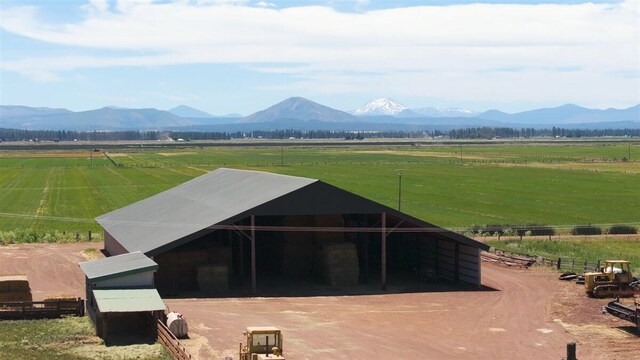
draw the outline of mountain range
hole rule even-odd
[[[417,130],[448,129],[485,126],[496,127],[559,127],[593,129],[612,128],[640,128],[640,105],[624,109],[590,109],[571,104],[553,108],[538,109],[511,114],[497,110],[491,110],[481,113],[458,108],[423,108],[409,109],[393,99],[377,99],[350,113],[331,108],[300,97],[293,97],[243,118],[233,114],[217,117],[203,111],[183,105],[165,111],[152,108],[136,109],[105,107],[94,110],[75,112],[65,109],[8,105],[0,106],[0,128],[59,130],[153,130],[174,129],[200,131],[239,131],[285,129],[316,130],[350,130],[367,131],[390,130]]]

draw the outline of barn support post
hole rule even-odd
[[[244,245],[244,240],[243,236],[237,236],[238,240],[238,254],[239,252],[238,260],[239,272],[239,276],[242,282],[244,283],[244,248],[243,243]]]
[[[457,242],[456,241],[455,246],[454,260],[455,264],[454,277],[454,281],[457,282],[459,281],[460,265],[460,258],[459,253],[460,255],[459,247],[459,243]]]
[[[381,230],[382,228],[381,239],[381,286],[382,290],[386,290],[386,281],[387,283],[386,274],[386,245],[386,214],[384,211],[381,215],[382,217],[381,221],[382,225]]]
[[[255,236],[255,215],[251,215],[251,283],[252,291],[255,295],[256,291],[256,259]]]
[[[369,269],[369,246],[370,238],[369,234],[366,234],[366,236],[364,240],[364,267],[363,265],[364,271],[364,275],[363,277],[364,283],[368,283],[369,277],[368,279]]]
[[[481,249],[477,249],[477,253],[478,271],[478,282],[477,284],[478,288],[482,288],[482,270],[481,257],[482,251]]]

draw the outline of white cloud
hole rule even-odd
[[[265,8],[276,7],[276,4],[269,2],[263,1],[259,1],[255,3],[255,6]]]
[[[526,86],[520,79],[542,84],[561,83],[560,89],[569,93],[576,91],[594,98],[599,94],[610,93],[614,85],[631,92],[619,96],[638,97],[638,77],[620,77],[606,74],[640,73],[640,1],[630,0],[615,4],[539,5],[483,4],[400,8],[345,14],[323,5],[273,9],[271,3],[240,0],[184,0],[168,3],[145,0],[120,0],[112,7],[105,1],[93,0],[85,6],[87,17],[81,22],[59,25],[42,23],[34,6],[4,9],[2,28],[6,31],[49,43],[77,47],[79,56],[58,57],[45,55],[2,62],[3,69],[43,78],[74,69],[120,66],[158,66],[175,64],[230,63],[246,64],[254,70],[299,75],[301,83],[342,92],[372,85],[368,78],[400,88],[406,93],[431,93],[436,88],[466,93],[470,84],[494,96],[509,96],[517,92],[513,86]],[[117,50],[117,54],[130,51],[128,56],[96,55],[95,49]],[[546,94],[556,93],[555,88]]]

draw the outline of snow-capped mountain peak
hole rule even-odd
[[[353,112],[354,115],[361,116],[389,115],[394,116],[398,114],[407,109],[405,106],[394,100],[389,98],[381,98],[370,101],[366,104]]]

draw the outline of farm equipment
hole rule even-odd
[[[246,345],[240,344],[239,360],[286,360],[282,355],[282,345],[283,337],[281,332],[278,328],[271,326],[264,326],[262,327],[248,327],[243,333],[246,338]]]
[[[636,302],[635,307],[630,306],[620,303],[619,299],[609,302],[605,308],[608,313],[619,318],[626,320],[632,323],[640,330],[640,303]]]
[[[622,260],[606,260],[603,267],[601,267],[599,272],[588,272],[584,274],[585,280],[585,289],[588,296],[595,297],[618,297],[631,296],[637,293],[639,288],[637,279],[633,278],[630,268],[630,262]]]

